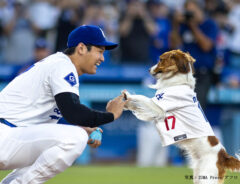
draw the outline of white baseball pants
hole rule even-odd
[[[15,169],[15,170],[2,180],[1,184],[41,184],[72,165],[75,159],[79,157],[85,148],[88,140],[88,135],[86,131],[80,127],[76,126],[55,124],[44,124],[27,127],[20,127],[12,128],[0,123],[0,170]]]

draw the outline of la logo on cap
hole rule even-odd
[[[99,28],[101,31],[104,38],[106,38],[106,37],[102,29],[100,28]]]

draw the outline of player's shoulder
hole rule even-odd
[[[72,63],[68,61],[71,61],[69,57],[63,53],[61,52],[57,52],[45,58],[43,61],[46,62],[53,64],[65,64]]]
[[[41,64],[49,68],[50,69],[57,70],[63,68],[63,69],[70,68],[74,69],[74,65],[73,64],[68,56],[61,52],[57,52],[57,53],[51,55],[42,60],[39,64]]]

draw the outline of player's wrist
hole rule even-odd
[[[89,136],[95,129],[94,128],[86,127],[81,126],[87,133]]]
[[[110,115],[111,117],[112,115],[112,119],[115,120],[116,120],[117,115],[116,114],[116,113],[108,111],[108,112]]]

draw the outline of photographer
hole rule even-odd
[[[126,6],[127,11],[123,13],[120,19],[119,27],[121,52],[121,61],[125,62],[138,63],[145,63],[150,60],[149,59],[149,48],[150,36],[155,34],[156,30],[156,26],[153,19],[150,16],[146,8],[146,7],[145,3],[140,1],[141,0],[129,0],[127,3],[127,8]]]
[[[184,12],[176,12],[173,16],[173,30],[170,37],[171,41],[171,48],[180,48],[185,51],[190,53],[197,61],[195,64],[196,71],[195,72],[195,76],[197,80],[196,91],[198,95],[198,98],[203,108],[205,108],[207,99],[207,94],[211,84],[212,80],[212,73],[214,65],[216,58],[216,42],[218,34],[218,28],[215,22],[211,19],[206,16],[203,11],[201,5],[197,1],[193,0],[186,0],[184,7]]]

